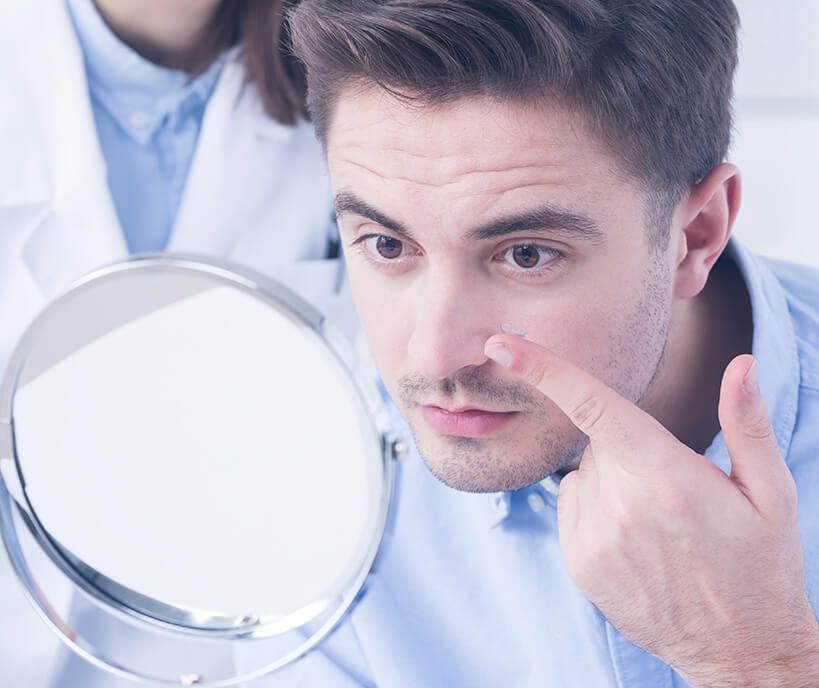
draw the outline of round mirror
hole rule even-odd
[[[386,523],[391,474],[392,443],[378,395],[364,386],[319,313],[282,286],[236,268],[184,258],[134,258],[92,274],[47,308],[32,324],[11,359],[0,397],[0,513],[3,536],[16,570],[42,614],[77,653],[108,670],[156,684],[228,686],[274,671],[307,651],[332,630],[357,597],[372,566]],[[31,561],[44,557],[78,590],[118,620],[147,632],[181,636],[205,643],[238,643],[279,636],[277,655],[249,674],[210,676],[192,666],[166,676],[132,665],[130,657],[109,657],[73,627],[44,590]]]

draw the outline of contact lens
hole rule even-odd
[[[519,330],[515,328],[508,324],[501,324],[500,329],[503,333],[524,338],[528,336],[528,330]]]

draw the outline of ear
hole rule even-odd
[[[685,299],[693,298],[704,288],[711,270],[727,244],[740,203],[741,185],[739,170],[733,164],[723,163],[713,169],[703,180],[698,183],[678,205],[673,219],[675,234],[681,238],[678,250],[674,294],[676,298]]]

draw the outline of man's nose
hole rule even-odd
[[[483,365],[488,359],[483,352],[485,342],[495,329],[490,325],[486,305],[481,306],[479,293],[464,280],[452,279],[430,279],[423,292],[423,296],[417,307],[413,330],[408,343],[408,355],[416,373],[435,380],[443,379],[466,367]]]

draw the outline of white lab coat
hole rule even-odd
[[[81,51],[63,0],[1,0],[0,11],[0,295],[0,371],[5,368],[9,355],[25,326],[47,302],[84,273],[128,255],[106,180],[106,168],[94,125]],[[225,68],[208,106],[168,250],[227,258],[278,278],[310,296],[349,335],[355,327],[348,292],[338,293],[340,262],[324,260],[331,223],[331,200],[324,162],[309,125],[287,128],[266,117],[254,87],[244,87],[242,65],[231,61]],[[1,684],[38,688],[53,684],[53,670],[60,646],[27,603],[4,555],[0,560],[0,674]],[[58,679],[59,686],[126,685],[120,682],[102,682],[86,677]]]

